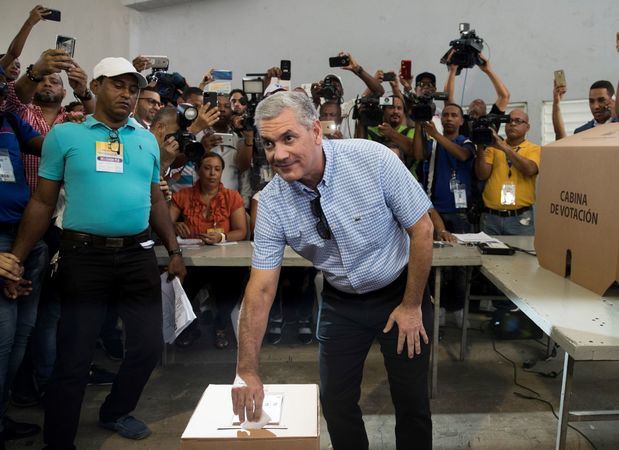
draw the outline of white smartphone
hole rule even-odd
[[[235,145],[234,135],[233,134],[225,133],[214,133],[214,136],[219,136],[222,140],[221,145],[229,146],[234,147]]]

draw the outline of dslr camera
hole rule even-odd
[[[203,155],[205,151],[201,143],[196,140],[195,135],[188,131],[187,129],[198,116],[198,109],[189,104],[179,104],[177,107],[177,122],[179,126],[179,130],[175,133],[171,135],[175,138],[179,145],[180,153],[185,157],[187,161],[191,161],[197,164]]]
[[[339,83],[337,79],[332,76],[326,76],[322,82],[322,87],[319,92],[319,96],[328,100],[341,100],[341,93]]]
[[[405,101],[411,120],[416,121],[431,121],[435,110],[434,100],[439,100],[444,101],[448,100],[448,94],[445,92],[437,92],[429,93],[419,96],[412,92],[405,94]]]
[[[449,43],[450,48],[440,60],[441,64],[452,64],[458,66],[456,74],[459,75],[463,68],[471,68],[477,65],[485,64],[479,55],[483,49],[483,39],[477,36],[474,30],[470,30],[470,24],[466,23],[459,23],[460,38],[453,40]],[[453,50],[454,52],[449,61],[447,61],[449,54]]]
[[[496,131],[500,128],[500,124],[509,122],[511,116],[504,114],[488,114],[472,121],[470,125],[470,131],[471,129],[470,137],[474,144],[490,145],[493,141],[493,137],[492,128]]]

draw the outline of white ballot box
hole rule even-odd
[[[285,384],[281,385],[264,385],[265,397],[276,404],[277,412],[271,411],[272,420],[261,429],[243,430],[232,410],[231,389],[233,385],[209,385],[200,400],[181,438],[180,450],[320,450],[320,418],[318,385],[313,384]]]

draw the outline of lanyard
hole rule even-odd
[[[508,178],[511,178],[512,174],[512,170],[511,169],[512,165],[512,161],[506,155],[506,159],[508,166]],[[517,154],[521,147],[519,146],[512,150]]]

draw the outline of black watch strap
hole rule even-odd
[[[182,250],[180,247],[173,250],[169,250],[168,253],[170,257],[174,256],[175,255],[182,256]]]

